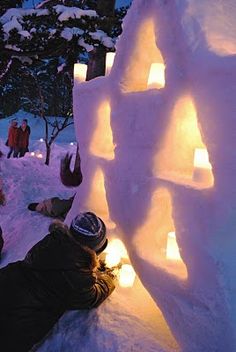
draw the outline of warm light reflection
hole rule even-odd
[[[79,82],[84,82],[86,80],[87,70],[87,66],[86,64],[76,63],[74,65],[74,79]]]
[[[173,232],[169,232],[167,238],[166,256],[167,259],[174,260],[181,260],[181,258],[178,246],[176,239],[176,237],[175,232],[171,231]]]
[[[136,274],[133,268],[130,264],[123,264],[120,270],[119,275],[119,283],[121,287],[132,287],[134,283]]]
[[[165,65],[162,63],[153,63],[151,66],[149,75],[148,80],[148,88],[151,89],[155,88],[159,89],[164,87],[165,85]]]
[[[195,105],[192,97],[187,95],[178,99],[171,114],[170,123],[156,155],[154,158],[154,175],[161,178],[170,180],[177,183],[187,184],[194,187],[207,188],[212,187],[214,183],[214,179],[208,157],[206,145],[203,143]],[[196,168],[194,164],[194,159],[199,160],[200,153],[204,160],[204,162],[208,169],[208,174],[203,177],[193,177]]]
[[[136,34],[136,39],[134,36],[134,42],[130,44],[130,53],[129,58],[126,63],[125,75],[121,80],[121,86],[123,92],[133,92],[144,91],[150,88],[152,83],[154,88],[159,88],[163,87],[163,82],[165,82],[164,76],[164,60],[161,52],[158,46],[158,37],[156,37],[157,32],[155,28],[155,24],[154,19],[150,17],[145,19],[140,25]],[[158,75],[153,71],[157,72],[158,67]],[[156,83],[158,79],[158,87]],[[154,72],[154,79],[152,78]],[[144,48],[144,42],[145,44],[145,51]],[[150,73],[150,67],[151,69],[151,76]]]
[[[106,260],[105,258],[106,264],[110,267],[115,266],[119,264],[122,258],[128,259],[128,256],[127,251],[122,241],[118,239],[111,239],[113,240],[109,241],[108,245],[105,251],[106,255]]]
[[[87,198],[86,206],[88,210],[93,212],[103,219],[106,225],[107,229],[111,229],[115,228],[115,224],[110,218],[106,195],[105,184],[104,176],[103,172],[101,168],[97,168],[95,172],[91,183],[90,192]]]
[[[173,210],[172,197],[170,192],[167,188],[157,188],[153,193],[151,200],[142,224],[141,223],[134,237],[133,243],[139,256],[144,260],[148,262],[153,266],[164,268],[165,270],[178,277],[183,279],[187,279],[187,269],[185,264],[182,259],[174,262],[169,259],[173,246],[173,242],[171,236],[167,236],[171,229],[175,230],[175,224],[172,216]]]
[[[43,158],[43,154],[41,153],[40,153],[36,155],[37,158],[42,159]]]
[[[110,72],[114,62],[115,57],[115,53],[113,52],[108,52],[106,55],[106,75],[109,75]]]
[[[208,169],[212,169],[212,167],[209,161],[209,158],[207,150],[204,148],[196,148],[194,154],[194,167],[196,167]]]
[[[90,150],[91,154],[101,157],[105,159],[110,160],[114,159],[114,149],[115,147],[113,143],[113,136],[110,122],[110,118],[111,110],[110,105],[108,101],[104,101],[98,108],[97,120],[97,124],[94,131],[91,141],[90,146]]]

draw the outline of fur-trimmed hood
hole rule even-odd
[[[82,247],[71,235],[67,225],[58,220],[55,220],[50,224],[49,229],[50,233],[34,246],[28,253],[24,261],[33,268],[43,270],[75,270],[84,271],[88,270],[90,271],[94,270],[97,265],[97,257],[95,252],[86,247]]]

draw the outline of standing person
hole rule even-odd
[[[26,121],[28,120],[23,120],[21,125],[18,130],[18,149],[19,157],[24,157],[25,153],[28,151],[29,141],[29,134],[30,129]]]
[[[9,148],[9,151],[7,155],[7,158],[11,158],[10,157],[13,152],[13,158],[17,157],[18,151],[18,126],[17,128],[18,123],[17,120],[12,120],[11,123],[10,127],[8,131],[8,138],[6,144]]]
[[[96,308],[111,294],[115,287],[115,277],[108,268],[97,268],[98,256],[107,246],[106,227],[102,220],[93,213],[88,212],[78,214],[72,221],[70,228],[58,221],[51,224],[49,228],[50,233],[30,249],[24,260],[9,264],[0,270],[0,336],[1,352],[27,352],[37,343],[46,336],[65,311]]]
[[[6,200],[5,197],[4,193],[3,192],[3,186],[1,176],[0,174],[0,205],[5,205]],[[3,155],[3,153],[1,151],[0,149],[0,160]],[[1,239],[0,241],[0,248],[1,246]],[[1,167],[0,170],[1,172]]]
[[[28,132],[28,133],[30,137],[31,130],[30,126],[28,124],[28,120],[27,119],[23,119],[23,121],[21,121],[26,123],[26,128]],[[29,152],[29,140],[28,138],[28,143],[26,152]]]

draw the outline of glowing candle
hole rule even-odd
[[[43,138],[40,138],[40,142],[43,142],[44,141]]]
[[[74,65],[74,79],[78,82],[84,82],[86,80],[87,70],[87,65],[85,64],[77,63],[75,64]]]
[[[39,157],[40,159],[43,158],[43,155],[40,153],[36,155],[38,159]]]
[[[208,181],[211,174],[211,171],[212,167],[209,161],[209,158],[207,150],[204,148],[196,148],[194,154],[194,163],[193,180],[197,182],[206,182]]]
[[[35,152],[31,152],[30,154],[31,156],[35,156]]]
[[[106,259],[105,259],[107,266],[111,267],[115,266],[119,264],[121,260],[121,258],[128,258],[128,255],[125,247],[121,240],[117,239],[114,239],[110,241],[105,251],[107,253],[106,255]]]
[[[165,85],[165,65],[161,63],[153,63],[151,66],[149,75],[148,80],[148,88],[150,89],[157,88],[163,88]]]
[[[134,283],[136,274],[132,266],[128,264],[123,264],[119,273],[119,282],[120,286],[125,287],[132,287]]]
[[[174,260],[181,260],[181,258],[178,246],[176,241],[176,237],[175,232],[169,232],[168,235],[167,240],[166,257],[167,259]]]
[[[108,52],[106,55],[106,75],[110,75],[109,74],[113,65],[114,60],[115,56],[115,53],[113,52]]]

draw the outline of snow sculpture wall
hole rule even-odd
[[[84,179],[66,221],[69,223],[79,210],[91,209],[105,220],[111,233],[116,233],[125,243],[135,270],[163,313],[183,351],[194,352],[236,351],[236,274],[236,237],[236,195],[234,189],[236,174],[236,125],[235,121],[236,103],[236,6],[233,0],[134,0],[125,22],[123,34],[118,44],[116,58],[109,76],[74,86],[74,112],[77,136],[80,146]],[[175,241],[175,233],[181,257],[173,259],[168,247]],[[158,68],[154,82],[150,77],[153,64]]]

